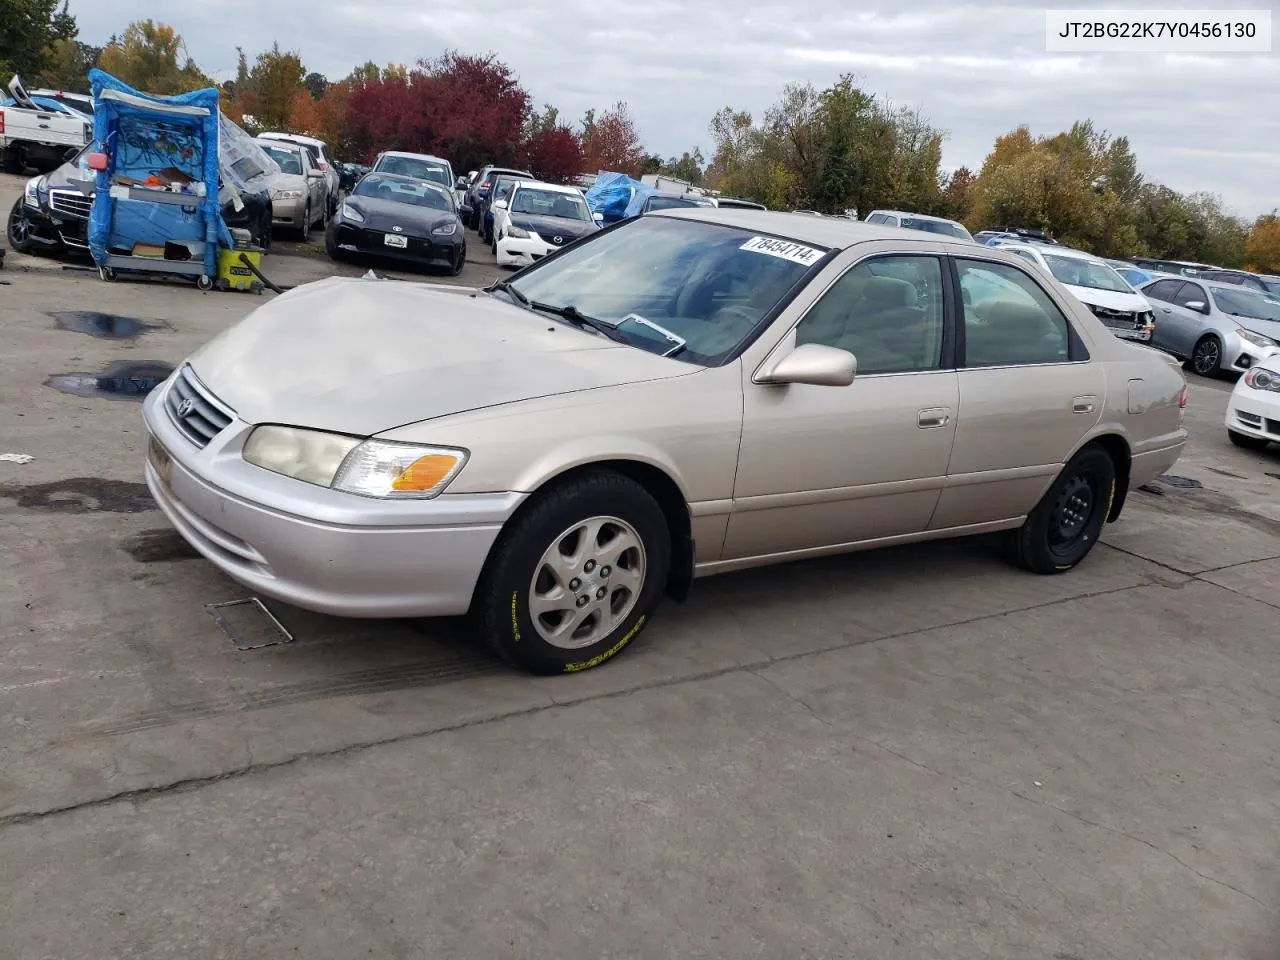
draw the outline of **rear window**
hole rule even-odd
[[[398,174],[437,183],[452,188],[453,183],[447,166],[441,162],[412,157],[383,156],[375,168],[379,172]]]
[[[911,217],[902,217],[901,226],[908,229],[913,229],[966,240],[971,239],[970,235],[964,229],[946,221],[933,220]]]

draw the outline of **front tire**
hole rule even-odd
[[[1234,445],[1243,449],[1255,451],[1261,450],[1267,447],[1269,443],[1268,439],[1254,436],[1228,429],[1228,435],[1230,440]]]
[[[471,611],[479,635],[508,663],[533,674],[573,673],[596,667],[623,650],[648,622],[664,591],[670,565],[671,547],[669,530],[661,507],[641,484],[612,471],[597,470],[563,481],[538,496],[503,533],[480,576]]]
[[[1209,377],[1213,376],[1219,372],[1222,358],[1222,344],[1216,336],[1206,335],[1197,342],[1190,358],[1183,365],[1200,376]]]
[[[1014,563],[1038,574],[1049,575],[1066,572],[1080,563],[1092,549],[1111,510],[1116,490],[1116,470],[1110,455],[1097,444],[1089,444],[1079,451],[1068,463],[1038,505],[1028,516],[1022,527],[1009,533],[1007,542],[1010,558]]]
[[[23,196],[19,196],[12,209],[7,222],[6,236],[9,247],[19,253],[28,253],[32,248],[30,224],[26,215]]]
[[[466,257],[466,247],[464,243],[461,247],[457,258],[451,269],[451,275],[456,276],[460,275],[464,269]]]

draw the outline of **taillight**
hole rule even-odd
[[[479,189],[488,189],[491,185],[490,180],[485,180],[480,184]]]
[[[1188,387],[1184,384],[1178,396],[1178,405],[1181,410],[1187,406],[1188,398]]]
[[[4,134],[5,124],[5,111],[0,107],[0,134]]]

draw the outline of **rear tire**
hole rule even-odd
[[[3,161],[3,171],[12,174],[21,174],[25,168],[25,156],[22,150],[18,147],[10,147],[2,152],[0,155]]]
[[[1257,437],[1228,429],[1228,435],[1230,440],[1234,445],[1243,449],[1255,451],[1261,450],[1267,447],[1269,443],[1268,439],[1261,437]]]
[[[1010,558],[1015,564],[1042,575],[1059,574],[1072,569],[1086,557],[1096,542],[1113,504],[1116,491],[1116,469],[1110,456],[1100,445],[1088,444],[1069,461],[1040,502],[1028,516],[1022,527],[1008,533],[1006,543]]]
[[[564,481],[540,493],[503,531],[487,562],[475,592],[471,614],[478,635],[502,658],[517,668],[536,674],[572,673],[596,667],[623,650],[648,622],[665,589],[671,557],[670,533],[662,509],[644,487],[629,478],[608,470],[595,470]],[[536,617],[531,607],[536,598],[539,608]]]

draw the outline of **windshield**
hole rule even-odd
[[[509,285],[527,300],[559,309],[572,305],[583,313],[619,327],[618,332],[638,348],[666,354],[671,344],[635,318],[660,326],[687,343],[677,358],[709,366],[725,361],[754,333],[761,322],[811,274],[822,260],[826,248],[758,235],[733,227],[674,218],[640,217],[568,248],[524,272]]]
[[[451,194],[427,183],[382,176],[375,173],[368,175],[356,185],[352,195],[410,204],[421,207],[445,211],[453,210]]]
[[[412,157],[384,156],[376,167],[378,172],[392,173],[437,183],[450,187],[454,185],[450,177],[448,167],[441,162]]]
[[[972,239],[966,230],[950,222],[909,217],[903,217],[900,224],[903,228],[919,230],[967,240]]]
[[[1280,321],[1280,305],[1257,292],[1241,288],[1228,290],[1222,289],[1211,289],[1211,295],[1218,309],[1230,315],[1274,321]]]
[[[649,211],[656,210],[687,207],[696,207],[705,205],[704,203],[683,197],[669,196],[659,196],[652,196],[648,202],[648,207]]]
[[[515,192],[510,211],[513,214],[523,214],[544,216],[583,221],[591,221],[591,215],[582,197],[560,192],[524,187]]]
[[[1056,255],[1047,252],[1042,255],[1053,276],[1060,282],[1064,284],[1113,292],[1132,293],[1131,287],[1110,267],[1105,264],[1075,258]]]
[[[268,146],[264,144],[263,149],[280,167],[284,174],[302,175],[302,163],[300,154],[293,150],[274,146]]]

